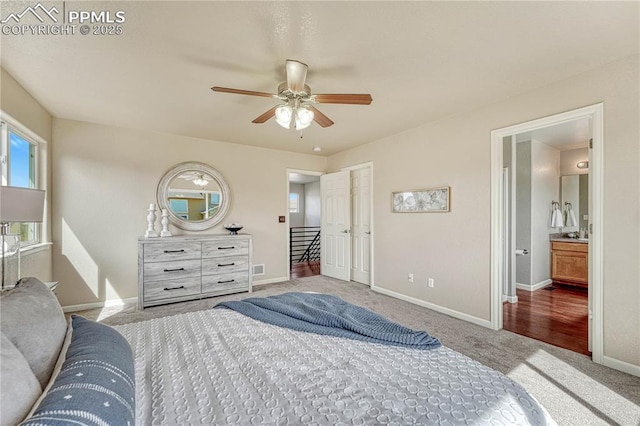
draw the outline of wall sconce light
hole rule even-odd
[[[577,168],[582,169],[587,169],[589,166],[589,162],[587,161],[581,161],[577,163]]]

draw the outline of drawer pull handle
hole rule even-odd
[[[164,253],[183,253],[186,251],[183,249],[179,249],[181,250],[164,250]]]
[[[182,268],[170,269],[164,269],[164,272],[169,272],[184,271],[185,269],[183,266]]]
[[[218,250],[224,250],[231,249],[235,249],[235,246],[230,246],[228,247],[218,247]]]
[[[165,286],[164,291],[169,291],[174,290],[183,289],[186,287],[183,285],[176,287],[170,287],[172,288],[166,287]]]
[[[234,266],[236,264],[234,263],[228,263],[224,264],[218,264],[218,268],[219,267]]]
[[[235,279],[229,279],[231,280],[219,281],[218,280],[218,284],[226,283],[230,283],[235,281]]]

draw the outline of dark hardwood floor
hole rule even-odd
[[[557,284],[552,285],[553,290],[541,289],[531,292],[517,289],[518,303],[503,303],[503,328],[510,331],[583,354],[590,355],[588,348],[588,314],[587,289]]]
[[[290,273],[290,279],[312,276],[320,274],[320,261],[314,261],[310,262],[295,263],[292,267]]]

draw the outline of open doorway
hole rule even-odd
[[[588,330],[588,262],[589,240],[587,230],[589,223],[589,142],[591,138],[591,121],[588,117],[573,120],[504,137],[504,177],[505,235],[510,247],[505,249],[505,284],[503,290],[503,329],[590,356]]]
[[[352,281],[372,286],[374,273],[372,261],[373,257],[373,164],[369,162],[343,168],[341,172],[326,174],[322,172],[287,169],[287,207],[289,211],[287,233],[289,278],[296,278],[321,274],[346,281]],[[334,182],[343,190],[337,192],[330,190]],[[340,179],[334,181],[338,175]]]
[[[513,200],[517,194],[513,185],[509,187],[504,183],[510,180],[505,178],[505,166],[509,167],[509,163],[504,162],[505,138],[511,138],[515,146],[517,135],[583,119],[588,119],[590,132],[588,155],[588,196],[589,200],[586,233],[588,240],[588,252],[579,254],[587,266],[588,332],[588,347],[594,362],[603,363],[603,346],[602,289],[603,283],[602,270],[603,176],[603,104],[594,105],[491,131],[491,195],[491,218],[492,222],[491,241],[491,284],[492,288],[491,311],[492,328],[503,329],[503,296],[509,289],[509,278],[516,275],[516,249],[520,255],[527,256],[524,251],[528,247],[517,247],[514,233],[509,234],[508,229],[513,228],[517,223],[507,223],[510,219],[508,201],[510,194]],[[560,294],[550,290],[542,290],[555,281],[551,276],[555,260],[552,251],[555,247],[548,241],[550,246],[546,254],[538,254],[539,259],[547,257],[549,264],[549,281],[542,279],[532,279],[529,285],[532,295],[536,290],[541,294]],[[557,180],[553,180],[553,188],[557,187],[558,195],[544,201],[546,210],[543,214],[544,223],[550,228],[555,228],[551,223],[555,207],[559,208],[558,216],[563,214],[565,205],[561,203],[560,174],[558,170]],[[549,240],[554,232],[548,232],[546,238]],[[579,225],[576,234],[580,238]],[[577,223],[580,216],[575,214]],[[539,323],[531,327],[540,327]],[[541,237],[536,233],[535,238]]]
[[[320,200],[320,175],[314,172],[288,171],[289,190],[288,233],[289,255],[289,275],[291,279],[312,276],[320,274],[320,257],[321,253],[320,228],[321,209]]]

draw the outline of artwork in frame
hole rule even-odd
[[[441,187],[437,188],[433,188],[417,190],[392,192],[392,212],[404,213],[405,212],[415,213],[428,212],[448,212],[450,204],[450,187]]]

